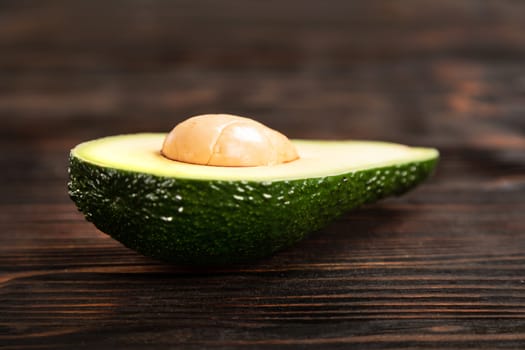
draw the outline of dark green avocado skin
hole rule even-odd
[[[402,194],[428,177],[437,163],[437,158],[423,161],[353,172],[341,175],[286,181],[261,182],[247,181],[222,181],[172,178],[102,167],[80,160],[71,154],[69,173],[69,195],[86,218],[99,229],[130,248],[150,257],[169,262],[190,265],[219,265],[246,262],[267,256],[304,238],[307,234],[320,228],[350,209],[392,195]]]

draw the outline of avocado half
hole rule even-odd
[[[267,256],[298,241],[348,210],[390,195],[402,194],[427,178],[436,165],[439,155],[436,149],[410,147],[393,143],[362,141],[316,141],[292,140],[301,158],[293,162],[272,166],[248,167],[221,167],[187,164],[166,159],[159,152],[166,134],[130,134],[103,138],[83,143],[75,147],[70,154],[68,193],[81,212],[99,229],[125,245],[147,256],[170,262],[197,265],[226,264],[249,261]]]

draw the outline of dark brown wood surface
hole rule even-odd
[[[525,2],[508,0],[294,1],[12,1],[0,2],[0,348],[195,349],[199,348],[402,349],[525,349]],[[378,139],[439,148],[443,157],[435,176],[412,193],[353,211],[294,247],[257,263],[210,270],[195,270],[163,264],[138,255],[99,232],[78,213],[66,193],[68,150],[80,141],[113,134],[144,131],[166,131],[185,117],[206,112],[226,112],[251,116],[295,138],[340,139]]]

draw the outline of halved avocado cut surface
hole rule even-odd
[[[364,141],[315,141],[293,140],[301,159],[287,163],[271,166],[247,167],[222,167],[188,164],[167,159],[159,153],[165,134],[134,134],[108,137],[80,144],[71,151],[69,193],[81,212],[101,230],[131,248],[145,255],[171,262],[197,265],[224,264],[247,261],[267,256],[298,241],[348,210],[390,195],[401,194],[421,182],[431,173],[437,162],[438,153],[435,149],[410,147],[391,143]]]

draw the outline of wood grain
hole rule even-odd
[[[525,4],[518,1],[332,1],[325,3],[294,0],[278,2],[237,1],[58,1],[0,1],[0,192],[0,349],[68,349],[76,347],[107,349],[356,348],[379,349],[525,349],[525,66]],[[163,264],[133,253],[94,228],[76,210],[66,193],[68,150],[81,141],[111,134],[145,131],[165,131],[189,115],[220,111],[252,116],[295,138],[344,139],[377,139],[437,147],[443,157],[434,177],[414,192],[351,212],[296,246],[254,264],[208,269],[194,269]]]

